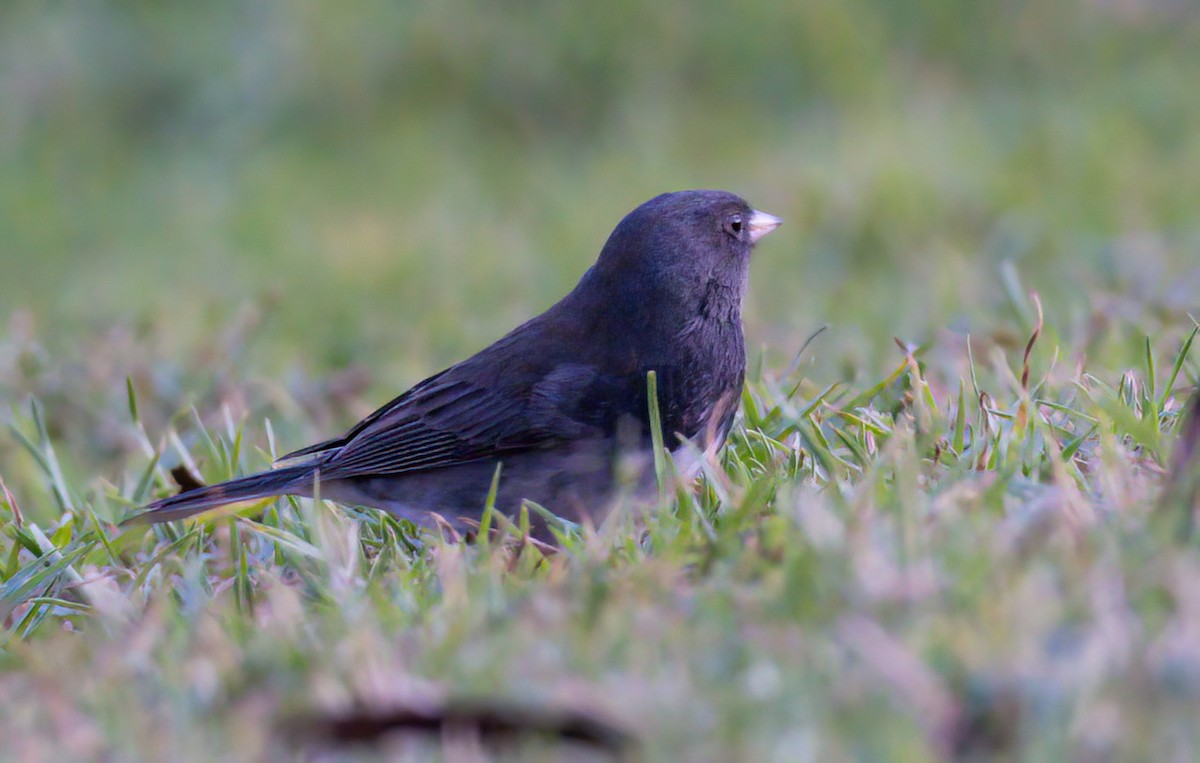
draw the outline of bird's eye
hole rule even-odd
[[[743,227],[742,217],[741,214],[733,214],[726,220],[725,227],[725,231],[736,238],[739,237]]]

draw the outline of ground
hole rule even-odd
[[[1184,406],[1198,382],[1200,151],[1200,17],[1189,5],[1160,2],[858,2],[769,5],[618,4],[578,17],[550,2],[484,10],[456,2],[403,6],[230,3],[183,8],[15,5],[0,10],[0,415],[9,430],[0,440],[0,757],[7,759],[475,759],[484,751],[517,759],[603,759],[613,751],[655,760],[1189,759],[1200,742],[1200,551],[1193,533],[1200,426]],[[655,193],[686,187],[727,187],[787,222],[756,251],[746,309],[750,376],[731,442],[698,486],[679,485],[650,518],[565,534],[557,552],[520,542],[517,527],[486,543],[451,544],[373,511],[285,500],[181,526],[117,528],[138,505],[173,488],[170,469],[182,463],[210,481],[265,467],[271,456],[334,434],[411,384],[479,348],[570,289],[621,215]],[[387,720],[434,729],[346,745]]]

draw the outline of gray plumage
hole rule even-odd
[[[220,505],[284,494],[310,496],[318,478],[322,496],[344,503],[373,506],[428,524],[428,512],[437,512],[451,522],[479,519],[497,462],[502,464],[497,507],[512,516],[527,499],[571,520],[603,518],[619,485],[617,462],[649,463],[648,371],[656,370],[663,431],[670,446],[689,438],[700,449],[716,450],[724,441],[734,420],[744,376],[745,354],[740,307],[746,288],[750,254],[755,241],[780,223],[732,194],[719,191],[686,191],[659,195],[628,214],[613,231],[595,264],[563,300],[470,358],[417,384],[339,437],[287,454],[276,469],[154,501],[138,519],[152,521],[179,519]],[[632,482],[646,484],[645,468]]]

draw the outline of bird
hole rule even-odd
[[[751,252],[759,240],[781,224],[781,219],[753,208],[738,195],[716,189],[664,193],[634,208],[612,231],[594,264],[564,298],[476,354],[416,384],[337,437],[286,454],[269,470],[213,485],[198,486],[152,502],[129,521],[154,523],[181,519],[225,505],[288,495],[329,499],[345,505],[375,507],[422,525],[469,531],[481,516],[495,480],[494,508],[514,517],[530,501],[571,522],[601,522],[625,486],[643,493],[654,485],[649,373],[654,372],[662,441],[675,455],[691,457],[693,477],[698,471],[698,454],[714,455],[728,437],[741,399],[746,359],[741,307],[747,288]],[[551,535],[540,515],[532,516],[535,536]]]

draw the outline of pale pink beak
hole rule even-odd
[[[782,224],[782,219],[758,210],[752,210],[748,222],[749,234],[751,242],[754,243],[767,234],[774,230]]]

